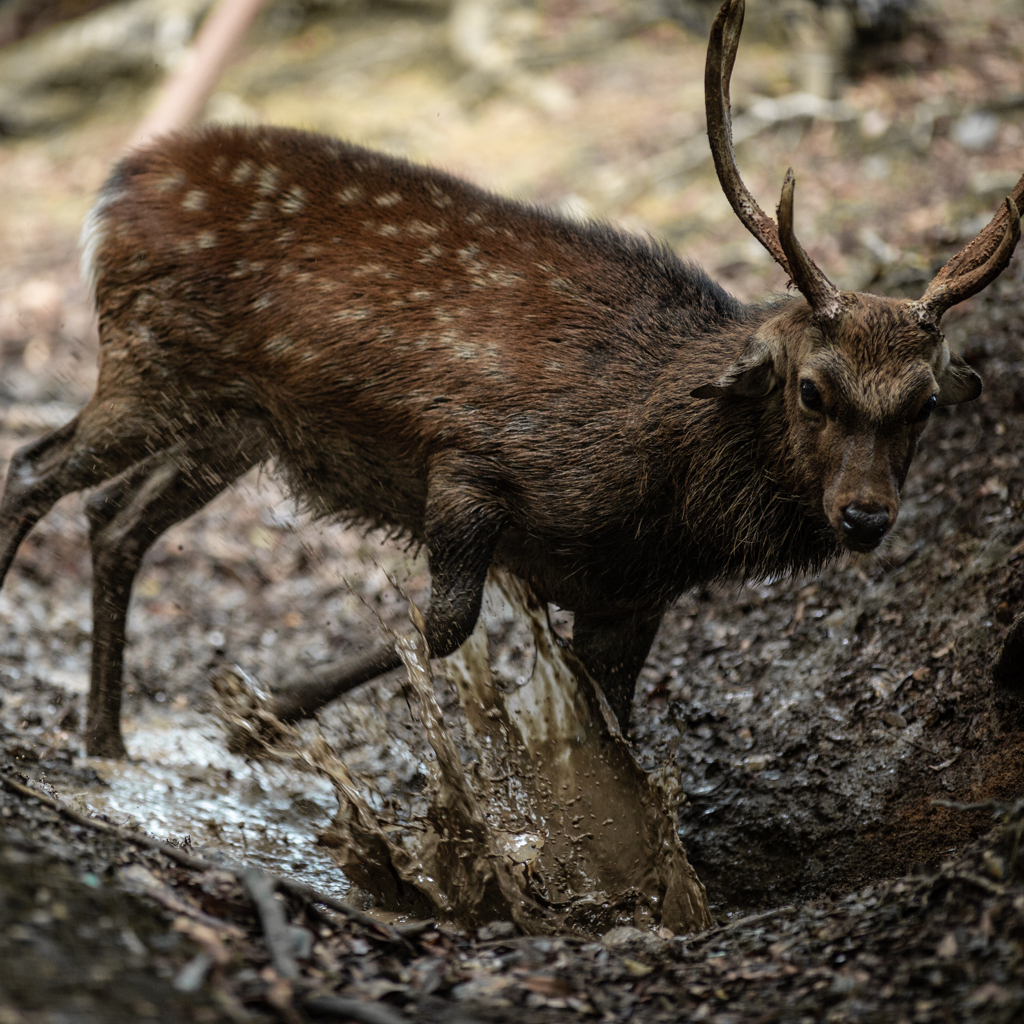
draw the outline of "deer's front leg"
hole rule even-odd
[[[425,636],[432,656],[445,657],[459,648],[472,633],[480,611],[485,580],[503,520],[475,485],[473,468],[451,453],[435,462],[429,474],[424,528],[431,579],[431,594],[425,618]],[[299,673],[275,695],[274,712],[284,722],[312,716],[319,708],[357,686],[401,665],[401,660],[392,638],[380,638],[363,654]]]
[[[600,685],[624,735],[628,732],[636,681],[651,647],[664,613],[664,608],[658,607],[655,611],[610,615],[577,613],[574,620],[572,648],[596,682]]]

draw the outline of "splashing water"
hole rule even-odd
[[[420,632],[396,639],[407,673],[407,699],[435,755],[427,764],[427,798],[418,805],[381,801],[367,779],[357,779],[323,739],[306,743],[298,731],[274,721],[253,695],[221,686],[222,697],[234,702],[225,717],[267,756],[306,765],[331,781],[338,797],[339,811],[320,839],[348,877],[371,894],[381,909],[439,917],[464,926],[509,919],[530,933],[576,930],[595,934],[625,924],[683,932],[705,928],[711,923],[704,890],[676,837],[676,793],[666,776],[645,773],[633,757],[597,687],[569,651],[559,644],[543,607],[520,581],[495,572],[489,581],[485,606],[506,608],[528,624],[537,651],[533,671],[520,685],[503,686],[489,661],[486,614],[464,646],[442,664],[459,697],[468,728],[470,750],[465,763],[438,706],[418,609],[410,610]]]

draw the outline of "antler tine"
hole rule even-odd
[[[777,213],[780,243],[788,259],[791,278],[817,315],[828,319],[836,318],[842,307],[840,292],[809,257],[796,237],[793,228],[793,210],[795,183],[792,167],[786,173]]]
[[[723,191],[740,220],[792,278],[792,274],[775,223],[760,207],[742,181],[736,164],[732,138],[729,87],[742,27],[745,7],[745,0],[725,0],[712,25],[705,69],[705,98],[708,135],[717,175]]]
[[[1020,211],[1024,206],[1024,174],[985,228],[958,253],[947,262],[929,284],[922,298],[913,304],[922,318],[938,322],[945,310],[977,293],[999,276],[1006,267],[1020,238]]]

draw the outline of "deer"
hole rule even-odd
[[[944,311],[982,290],[1006,268],[1019,238],[1024,175],[984,229],[940,270],[917,301],[839,290],[810,258],[794,234],[794,173],[786,174],[775,220],[764,213],[741,179],[733,151],[729,87],[743,22],[744,0],[725,0],[711,28],[705,73],[707,129],[717,177],[738,218],[788,275],[794,293],[745,304],[665,246],[597,222],[582,223],[496,196],[452,176],[323,136],[285,128],[210,126],[163,136],[128,153],[110,175],[82,228],[82,266],[99,314],[99,371],[95,394],[71,421],[14,453],[0,503],[0,574],[5,575],[24,536],[63,494],[85,489],[93,570],[93,640],[85,741],[91,756],[126,757],[120,720],[126,621],[133,582],[147,548],[170,526],[195,513],[252,467],[270,462],[293,496],[316,516],[391,529],[426,549],[431,584],[423,631],[432,656],[451,655],[475,628],[488,569],[498,565],[526,582],[540,598],[574,612],[571,649],[602,690],[625,735],[636,682],[668,605],[699,584],[820,570],[847,551],[872,552],[894,526],[908,470],[932,410],[977,399],[983,382],[939,331]],[[292,674],[272,697],[275,711],[285,722],[307,717],[342,694],[400,665],[394,639],[381,636],[365,652]]]

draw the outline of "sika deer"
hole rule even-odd
[[[899,492],[931,409],[977,398],[981,379],[948,348],[937,326],[945,309],[986,287],[1006,266],[1018,240],[1024,177],[982,233],[942,269],[918,302],[838,291],[806,254],[793,233],[793,177],[786,177],[775,226],[740,180],[732,149],[728,89],[743,17],[743,0],[726,0],[712,28],[706,72],[707,123],[718,176],[738,216],[789,275],[802,296],[746,306],[667,249],[599,225],[578,225],[486,193],[452,177],[316,135],[274,128],[212,128],[164,137],[120,162],[85,224],[83,264],[99,310],[100,368],[96,394],[73,421],[15,454],[0,508],[0,568],[5,573],[22,538],[61,495],[104,484],[88,501],[94,569],[94,642],[86,744],[92,754],[123,755],[119,718],[125,623],[131,585],[145,550],[165,528],[196,511],[254,464],[273,459],[294,495],[319,514],[396,528],[426,546],[433,583],[425,629],[432,653],[445,656],[466,640],[478,616],[486,571],[494,561],[530,582],[541,597],[575,611],[574,648],[603,689],[625,730],[635,683],[666,605],[693,585],[725,577],[755,577],[822,567],[844,549],[873,550],[897,519]],[[297,718],[400,662],[392,642],[380,639],[367,655],[314,671],[277,697],[282,717]]]

